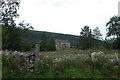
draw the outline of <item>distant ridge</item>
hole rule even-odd
[[[49,38],[52,37],[56,38],[54,39],[65,40],[69,40],[70,41],[72,45],[77,45],[78,44],[78,40],[79,36],[75,35],[67,34],[59,33],[51,32],[43,31],[31,30],[27,30],[27,31],[22,33],[22,36],[25,40],[26,41],[29,43],[33,43],[38,42],[41,40],[43,32],[44,33],[45,32]]]
[[[56,32],[44,31],[32,30],[30,31],[42,32],[44,32],[56,34],[68,35],[75,36],[79,36],[77,35],[72,34],[62,33]]]

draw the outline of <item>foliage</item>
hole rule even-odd
[[[114,65],[108,62],[108,58],[103,56],[104,57],[97,57],[99,58],[95,61],[92,61],[91,58],[80,58],[80,57],[72,59],[68,58],[61,58],[63,57],[59,58],[54,58],[50,56],[46,57],[48,56],[41,55],[39,65],[39,69],[38,73],[33,73],[29,72],[26,70],[21,70],[21,71],[16,67],[21,64],[10,55],[9,56],[3,55],[3,78],[117,78],[119,77],[118,72],[118,67],[114,67],[118,65]]]
[[[79,48],[82,49],[86,49],[90,48],[92,43],[90,41],[88,38],[91,38],[91,29],[90,31],[89,26],[84,26],[84,27],[80,29],[83,31],[80,32],[80,36],[83,36],[79,38]]]
[[[90,48],[96,48],[97,46],[98,48],[101,46],[102,41],[99,40],[101,36],[101,34],[100,31],[98,27],[97,27],[93,30],[93,34],[89,26],[85,26],[83,28],[81,28],[82,31],[80,32],[80,37],[79,37],[79,49],[90,49]],[[98,47],[99,46],[99,47]]]
[[[92,43],[90,39],[92,38],[88,37],[83,37],[85,36],[79,38],[79,48],[82,49],[88,49],[92,47],[93,41]]]
[[[28,30],[26,31],[21,34],[23,39],[26,39],[24,40],[30,44],[35,43],[36,43],[42,40],[42,37],[45,32],[48,38],[48,39],[55,38],[53,39],[65,40],[69,40],[71,42],[71,46],[76,46],[78,43],[78,36],[66,34],[55,33],[51,32],[38,31],[32,30]]]
[[[42,38],[42,40],[40,42],[40,50],[43,51],[47,51],[48,41],[48,39],[46,33],[43,33]]]
[[[18,27],[24,30],[34,29],[31,25],[30,23],[25,23],[25,21],[21,21],[18,25],[20,25]]]
[[[114,16],[111,18],[110,17],[110,21],[105,25],[109,28],[107,28],[108,31],[107,36],[112,36],[113,35],[117,37],[118,38],[120,38],[120,24],[119,20],[120,22],[120,17]]]
[[[2,49],[2,26],[0,24],[0,49]]]
[[[100,32],[99,27],[95,27],[97,28],[93,29],[93,37],[98,40],[102,39],[102,34]]]
[[[114,42],[113,43],[113,47],[116,49],[120,49],[120,17],[114,16],[111,18],[110,18],[109,22],[106,24],[108,32],[107,33],[107,37],[113,36],[113,38],[115,38]]]
[[[44,32],[42,36],[42,40],[40,42],[40,50],[43,51],[55,51],[56,50],[55,45],[55,40],[52,36],[52,38],[48,38],[47,34]]]
[[[20,25],[18,27],[15,22],[15,18],[19,17],[18,11],[20,2],[19,0],[18,1],[8,0],[7,1],[5,0],[2,2],[1,3],[0,10],[1,14],[0,21],[0,27],[2,27],[2,41],[3,41],[2,45],[2,49],[15,50],[28,50],[30,49],[30,45],[26,42],[24,38],[21,37],[21,33],[22,35],[24,31],[25,34],[25,31],[31,28],[33,28],[30,24],[22,22],[18,24]]]
[[[52,37],[49,42],[48,45],[48,51],[55,51],[56,50],[55,43],[55,39]]]
[[[20,63],[12,57],[12,55],[7,56],[3,54],[2,57],[2,64],[3,68],[2,66],[3,73],[2,71],[2,77],[6,78],[7,77],[11,78],[14,77],[18,77],[19,72],[18,67],[19,65],[20,67]],[[8,66],[9,66],[9,67],[8,68]],[[16,73],[17,73],[17,74],[16,75]]]
[[[20,30],[16,27],[16,22],[15,24],[14,18],[18,17],[19,16],[17,12],[19,7],[19,2],[15,1],[3,1],[1,7],[0,6],[1,12],[1,16],[0,23],[2,26],[2,31],[3,35],[2,33],[3,39],[2,37],[3,45],[3,49],[18,50],[20,50],[21,46],[20,44],[21,42],[20,33],[19,35]]]
[[[15,26],[16,24],[14,20],[14,18],[18,17],[20,15],[16,12],[18,12],[19,6],[19,1],[14,1],[10,0],[12,1],[3,1],[0,7],[1,16],[0,19],[0,23],[5,26],[7,27],[10,26],[8,27],[12,26]]]
[[[109,49],[109,50],[113,49],[112,46],[111,42],[110,41],[112,40],[105,39],[103,42],[104,49]]]
[[[92,37],[91,29],[89,29],[90,27],[86,25],[86,27],[85,25],[82,29],[81,27],[82,32],[81,30],[80,34],[81,36],[90,37]]]

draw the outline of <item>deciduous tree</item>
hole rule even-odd
[[[120,49],[120,17],[114,16],[111,18],[110,18],[109,22],[106,24],[107,28],[107,37],[113,36],[113,38],[115,38],[114,44],[116,44],[116,47],[114,48]]]
[[[92,35],[91,32],[91,28],[90,30],[88,25],[86,25],[82,28],[81,29],[80,35],[82,36],[89,37],[93,36]]]
[[[97,28],[93,29],[93,37],[98,40],[101,40],[102,38],[102,34],[100,32],[99,27],[95,27]]]
[[[82,49],[88,49],[92,47],[93,45],[93,41],[92,34],[91,30],[89,26],[83,26],[85,27],[81,28],[80,36],[81,36],[79,39],[79,48]]]
[[[3,39],[2,37],[3,45],[3,49],[18,50],[20,49],[21,43],[20,45],[21,41],[20,43],[21,39],[20,41],[19,29],[17,29],[15,21],[15,17],[16,18],[20,15],[18,13],[19,5],[19,1],[14,0],[16,1],[10,0],[3,0],[2,2],[1,0],[0,6],[1,4],[0,9],[1,16],[0,19],[0,23],[2,26],[2,33],[3,33],[2,35]]]

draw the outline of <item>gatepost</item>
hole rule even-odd
[[[35,55],[34,68],[34,69],[35,74],[38,70],[39,62],[39,57],[40,59],[39,54],[40,50],[39,47],[40,49],[39,44],[36,44],[35,47]]]

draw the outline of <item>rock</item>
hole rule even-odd
[[[101,51],[97,52],[95,52],[91,53],[91,55],[92,61],[97,60],[97,58],[101,56],[101,57],[105,54]]]

